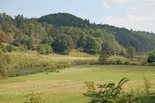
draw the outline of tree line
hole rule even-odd
[[[60,53],[67,54],[73,49],[77,49],[81,51],[86,52],[90,54],[95,54],[103,52],[110,54],[130,55],[132,54],[128,54],[128,48],[134,48],[139,51],[151,51],[155,46],[155,36],[153,33],[149,33],[133,31],[131,36],[132,38],[127,38],[130,34],[123,29],[118,28],[109,26],[99,25],[89,23],[89,20],[84,20],[70,14],[65,13],[61,13],[46,15],[39,18],[27,18],[22,15],[20,15],[13,17],[9,16],[4,13],[0,13],[0,42],[2,43],[6,43],[20,48],[23,50],[37,50],[39,53],[44,54],[48,54],[54,51]],[[124,34],[126,36],[123,38]],[[135,38],[133,41],[133,36]],[[132,31],[127,30],[130,32]],[[145,43],[140,43],[143,42]]]

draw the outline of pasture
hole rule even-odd
[[[9,77],[5,79],[1,79],[0,82],[0,103],[23,103],[25,100],[27,95],[31,93],[37,94],[41,94],[43,98],[47,99],[47,103],[85,103],[87,102],[87,98],[83,96],[83,92],[84,94],[86,92],[85,81],[93,81],[96,83],[104,83],[111,82],[109,81],[115,82],[119,80],[123,77],[127,77],[130,81],[124,86],[125,90],[129,90],[132,89],[137,90],[141,90],[144,86],[143,77],[145,76],[149,81],[151,85],[151,91],[154,92],[155,90],[155,67],[151,66],[135,66],[129,65],[131,66],[125,65],[101,65],[103,66],[95,65],[86,65],[84,66],[79,66],[71,67],[64,69],[58,71],[60,72],[41,72],[39,73],[20,76],[14,77]]]

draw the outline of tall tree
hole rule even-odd
[[[56,39],[53,43],[53,45],[52,43],[53,50],[61,53],[68,54],[71,50],[72,49],[74,48],[74,43],[72,39],[69,35],[64,34],[60,34],[62,35]]]

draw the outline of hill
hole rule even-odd
[[[54,13],[56,14],[51,14],[43,16],[39,18],[38,19],[39,22],[45,22],[49,24],[54,24],[58,26],[66,26],[77,27],[81,27],[81,28],[85,27],[89,27],[90,25],[89,20],[84,19],[86,20],[84,20],[71,14],[65,13]]]
[[[112,32],[112,33],[115,37],[118,42],[126,48],[131,47],[131,46],[135,48],[138,52],[148,52],[154,50],[155,46],[155,34],[153,33],[151,33],[143,31],[137,31],[129,30],[125,28],[119,28],[114,26],[106,25],[96,25],[102,29],[104,29],[104,30]]]
[[[103,51],[108,53],[111,54],[118,54],[125,55],[129,47],[134,47],[137,51],[138,52],[146,52],[153,51],[155,47],[155,34],[153,33],[138,31],[129,30],[124,28],[120,28],[108,25],[96,24],[91,24],[88,20],[84,20],[71,14],[65,13],[59,13],[46,15],[39,18],[25,18],[24,16],[20,15],[19,15],[14,18],[4,13],[0,14],[0,42],[5,42],[18,47],[23,50],[39,50],[40,53],[44,53],[49,54],[46,52],[53,52],[51,51],[68,54],[72,49],[77,49],[81,51],[86,52],[90,54],[97,54]],[[0,47],[3,51],[6,48],[3,46]]]
[[[116,39],[120,44],[121,45],[126,48],[133,47],[139,52],[146,52],[154,50],[155,46],[155,34],[143,31],[137,31],[129,30],[125,28],[119,28],[114,26],[102,24],[90,24],[88,20],[83,20],[77,17],[70,14],[63,13],[59,13],[57,14],[52,14],[44,16],[43,16],[37,20],[40,22],[45,22],[50,24],[54,24],[60,26],[68,26],[84,28],[99,28],[107,31],[108,32],[112,33],[115,37]]]

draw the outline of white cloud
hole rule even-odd
[[[102,18],[96,23],[105,23],[115,25],[121,27],[134,28],[132,29],[142,30],[151,31],[155,32],[155,0],[107,0],[102,0],[102,4],[104,1],[104,5],[105,3],[111,7],[110,9],[112,10],[117,12],[114,16],[114,14],[110,14],[109,12],[109,15]],[[125,13],[124,15],[120,15],[119,14],[121,14],[121,11],[122,11]],[[122,10],[118,13],[119,10],[117,10],[118,8]],[[108,11],[111,12],[110,10]]]

